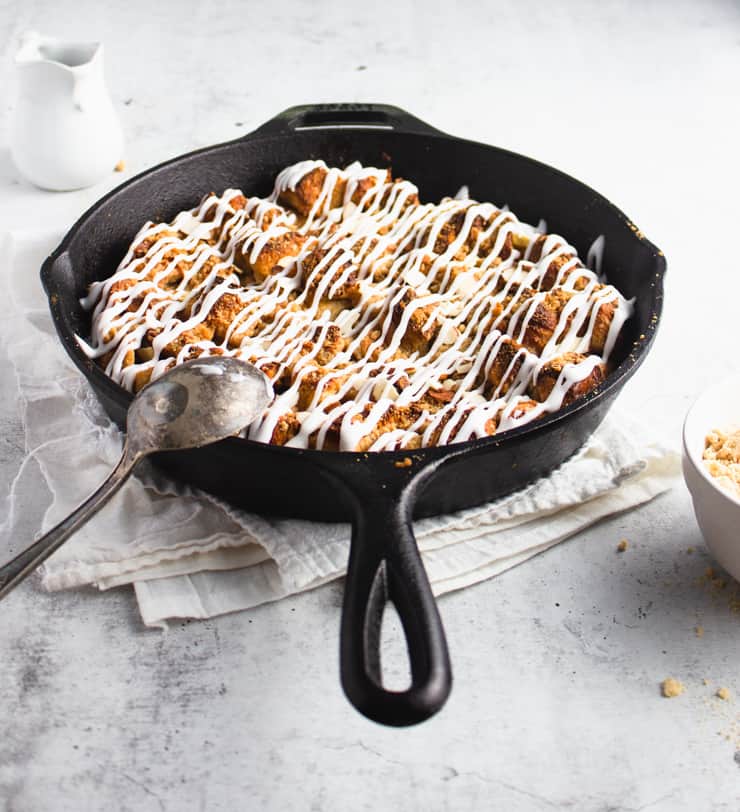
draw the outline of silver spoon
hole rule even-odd
[[[175,367],[139,392],[129,407],[126,424],[127,432],[121,460],[102,485],[70,515],[7,564],[0,568],[0,600],[44,561],[99,510],[123,484],[140,460],[151,453],[162,450],[179,450],[203,446],[236,434],[255,419],[274,397],[268,377],[251,364],[229,357],[210,357],[191,361]]]

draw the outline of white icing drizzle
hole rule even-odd
[[[419,204],[416,187],[406,180],[389,181],[387,171],[352,163],[343,170],[309,159],[280,171],[269,198],[245,198],[237,189],[206,197],[196,209],[179,213],[170,224],[145,223],[112,277],[94,284],[81,304],[92,313],[91,341],[78,340],[88,357],[99,359],[112,379],[131,391],[191,356],[221,354],[241,357],[266,370],[279,383],[274,401],[249,430],[249,438],[270,443],[288,415],[293,428],[280,440],[291,446],[375,451],[463,441],[515,427],[561,408],[569,391],[607,361],[633,304],[599,278],[603,241],[596,240],[589,253],[590,271],[563,238],[519,221],[511,211],[469,199],[467,187],[437,204]],[[564,364],[546,399],[535,403],[528,394],[545,364],[566,353],[579,354]],[[282,204],[312,172],[321,186],[304,217]],[[535,353],[530,335],[540,328],[542,309],[552,302],[557,320]],[[278,260],[258,274],[254,266],[276,252]],[[508,359],[498,379],[489,378],[498,358]],[[220,321],[215,314],[222,307],[229,311]]]

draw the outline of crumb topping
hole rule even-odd
[[[705,437],[705,446],[702,457],[707,470],[712,477],[716,479],[717,483],[736,497],[740,499],[740,429],[729,431],[714,429]]]

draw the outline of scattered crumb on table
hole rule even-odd
[[[667,698],[677,697],[683,693],[685,689],[684,685],[677,679],[670,677],[664,680],[661,684],[662,695]]]
[[[725,687],[721,687],[717,689],[716,694],[717,697],[723,700],[729,700],[731,696],[730,690]]]
[[[125,162],[122,158],[115,166],[114,169],[115,172],[122,172],[125,170],[125,166],[126,166]]]
[[[702,625],[697,625],[695,628],[695,633],[697,637],[703,637],[704,633],[704,629]]]
[[[621,553],[626,551],[629,545],[628,541],[626,539],[622,539],[618,544],[616,550]]]
[[[726,602],[729,611],[735,614],[740,614],[740,583],[729,576],[725,576],[710,566],[706,568],[703,575],[697,578],[696,583],[707,591],[714,603]]]

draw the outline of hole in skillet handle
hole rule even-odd
[[[301,105],[289,108],[277,115],[245,137],[251,138],[256,135],[278,135],[316,129],[378,129],[429,135],[440,134],[440,131],[402,109],[391,105],[368,103],[329,103],[325,104]]]
[[[342,686],[347,697],[357,710],[371,720],[388,726],[408,726],[424,721],[441,709],[451,691],[452,675],[443,625],[412,530],[412,513],[417,494],[439,465],[433,463],[417,473],[405,474],[394,469],[395,475],[378,476],[378,465],[358,463],[342,470],[343,478],[331,477],[351,494],[355,514],[342,613],[340,652]],[[393,603],[405,635],[412,684],[405,690],[397,691],[384,688],[381,661],[381,627],[384,609],[389,600]]]

